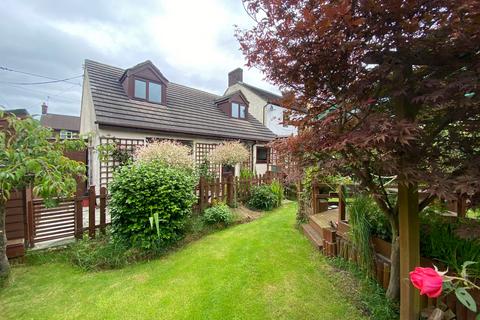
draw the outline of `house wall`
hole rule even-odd
[[[98,159],[94,152],[94,146],[98,146],[100,141],[99,137],[98,126],[95,122],[95,113],[93,103],[93,99],[91,94],[91,90],[88,72],[85,69],[84,76],[81,104],[80,121],[80,134],[85,134],[89,133],[93,134],[87,153],[88,164],[87,183],[89,185],[99,185],[94,183],[97,181],[94,176],[95,170],[91,170],[98,164]]]
[[[96,134],[91,150],[92,150],[90,158],[91,159],[89,168],[90,184],[98,186],[100,185],[100,163],[96,149],[100,143],[100,137],[111,137],[127,139],[140,139],[146,141],[147,137],[170,139],[176,139],[191,140],[193,143],[193,155],[196,155],[196,148],[198,143],[213,144],[220,144],[225,140],[219,139],[212,139],[189,135],[173,134],[160,134],[153,132],[131,131],[133,130],[120,129],[105,127],[99,127]],[[267,168],[266,164],[256,164],[255,156],[256,152],[256,148],[253,148],[253,154],[251,154],[251,162],[253,166],[252,170],[260,174],[265,173]],[[249,142],[249,150],[252,149],[253,142]]]
[[[276,105],[270,104],[265,108],[265,125],[274,133],[280,137],[286,137],[297,134],[297,128],[291,125],[285,126],[282,124],[283,120],[283,114],[286,109]]]
[[[297,128],[290,126],[284,127],[281,123],[283,120],[283,113],[285,109],[279,106],[271,104],[247,88],[238,83],[226,89],[225,95],[240,90],[249,102],[249,113],[253,115],[256,119],[262,123],[274,133],[281,137],[285,137],[297,134]]]
[[[256,163],[257,161],[257,147],[264,147],[267,145],[263,144],[255,144],[253,150],[253,159],[254,169],[255,167],[254,173],[261,175],[261,174],[265,174],[267,171],[268,167],[267,163]]]

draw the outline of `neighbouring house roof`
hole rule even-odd
[[[257,95],[268,102],[274,104],[279,104],[279,100],[281,100],[282,96],[265,90],[251,85],[244,82],[239,82],[239,83],[255,93]]]
[[[166,87],[166,106],[139,100],[129,99],[120,81],[125,70],[120,68],[89,60],[85,60],[85,67],[89,80],[97,123],[102,125],[177,133],[246,140],[270,141],[276,137],[270,130],[249,114],[246,120],[231,118],[222,111],[215,103],[221,96],[171,82]]]
[[[25,117],[30,115],[28,111],[29,110],[23,109],[7,109],[9,110],[4,110],[5,113],[9,113],[14,115],[18,117]]]
[[[41,124],[45,127],[53,128],[51,129],[55,130],[66,130],[74,132],[80,132],[80,117],[67,115],[53,114],[48,113],[46,114],[42,114],[40,120]]]

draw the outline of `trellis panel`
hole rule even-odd
[[[136,148],[145,144],[145,141],[142,139],[118,138],[114,137],[100,137],[100,145],[112,144],[116,144],[118,149],[125,151],[132,155]],[[110,157],[107,161],[100,161],[100,187],[108,187],[109,182],[112,180],[114,171],[121,163],[117,161]]]
[[[208,158],[208,156],[212,150],[214,150],[218,145],[219,144],[197,143],[196,142],[195,149],[195,161],[198,167],[199,166]],[[219,165],[214,164],[210,163],[209,168],[211,172],[216,174],[218,177],[221,173],[221,166]]]

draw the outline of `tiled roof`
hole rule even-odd
[[[52,114],[48,113],[49,114],[42,114],[40,120],[41,124],[45,127],[49,127],[55,130],[64,130],[75,131],[80,132],[80,117],[65,115],[56,114]]]
[[[242,85],[249,89],[262,98],[268,102],[273,103],[278,103],[278,100],[282,100],[282,96],[265,90],[259,88],[243,82],[238,82]]]
[[[126,94],[119,80],[125,70],[86,59],[85,66],[89,78],[97,123],[105,125],[144,129],[149,130],[207,136],[214,137],[250,140],[269,141],[276,137],[270,130],[249,114],[247,120],[243,120],[231,118],[221,111],[213,102],[221,97],[221,96],[192,88],[182,85],[169,82],[166,89],[166,106],[147,102],[130,99]]]

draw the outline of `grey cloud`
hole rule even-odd
[[[98,24],[119,30],[127,37],[134,37],[142,40],[147,33],[138,26],[139,19],[161,9],[157,1],[118,1],[114,0],[76,1],[32,0],[28,1],[8,0],[3,3],[0,13],[0,66],[47,76],[59,79],[83,74],[82,64],[86,58],[95,60],[120,67],[127,68],[147,59],[152,60],[170,81],[183,84],[221,94],[225,91],[227,73],[240,65],[222,66],[220,75],[217,67],[217,74],[187,74],[174,65],[170,64],[146,42],[145,46],[131,45],[138,39],[127,39],[121,46],[119,52],[106,52],[89,44],[85,38],[72,35],[52,26],[57,22],[73,22],[82,25],[90,26]],[[49,112],[56,113],[80,115],[81,87],[63,83],[45,85],[25,86],[6,84],[1,82],[33,82],[47,80],[0,70],[0,105],[5,105],[9,108],[26,108],[33,114],[39,114],[41,103],[49,97]],[[224,51],[242,61],[239,45],[233,34],[235,20],[230,25],[225,26],[217,42],[220,50]],[[244,14],[240,2],[236,0],[229,0],[228,7],[240,15]],[[79,78],[71,81],[81,83],[83,79]]]

